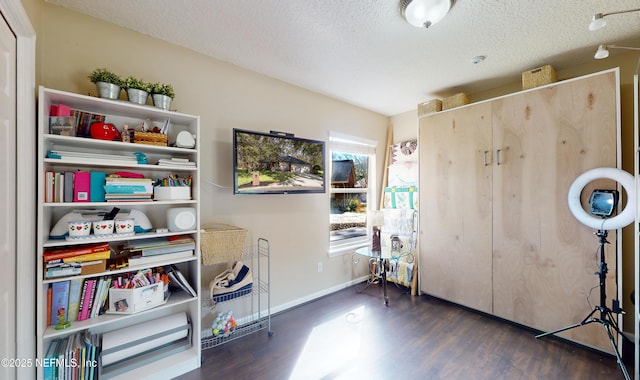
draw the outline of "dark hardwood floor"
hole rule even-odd
[[[373,285],[361,293],[356,293],[357,285],[273,316],[270,323],[273,336],[269,337],[266,329],[211,349],[204,350],[202,367],[181,377],[185,380],[212,379],[470,379],[623,379],[623,375],[614,357],[555,338],[534,339],[536,332],[429,296],[410,296],[394,285],[389,286],[390,304],[387,308],[382,302],[380,286]],[[633,370],[627,366],[632,377]]]

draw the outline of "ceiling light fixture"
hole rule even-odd
[[[599,45],[597,50],[594,56],[595,59],[604,59],[609,57],[609,48],[619,49],[634,50],[640,50],[640,48],[632,47],[621,46],[615,45],[610,45],[603,44]]]
[[[402,16],[406,19],[408,23],[416,27],[421,27],[428,28],[440,21],[445,17],[453,5],[454,0],[401,0],[400,5],[400,11]]]
[[[593,18],[589,26],[589,31],[594,31],[602,28],[606,26],[606,20],[603,18],[610,15],[621,14],[640,11],[640,7],[635,9],[611,12],[607,13],[598,13],[594,14]]]

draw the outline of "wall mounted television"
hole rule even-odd
[[[233,135],[234,194],[283,194],[306,193],[325,193],[325,142],[296,137],[292,134],[273,131],[268,133],[238,129],[233,128]]]

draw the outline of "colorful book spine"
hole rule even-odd
[[[90,193],[91,187],[90,172],[86,171],[77,171],[74,176],[74,202],[90,202]]]
[[[90,253],[88,254],[78,255],[66,258],[63,259],[63,262],[68,263],[75,262],[79,263],[100,260],[105,260],[110,258],[111,252],[110,250],[103,250],[105,251]]]
[[[96,290],[92,298],[93,299],[91,305],[90,313],[88,318],[93,318],[98,315],[97,314],[97,310],[99,309],[99,300],[101,296],[101,294],[105,285],[105,280],[104,278],[100,278],[97,283]]]
[[[105,202],[105,193],[104,184],[105,186],[106,173],[102,172],[92,171],[90,175],[90,202]]]
[[[87,320],[90,316],[91,309],[93,305],[93,298],[95,294],[96,288],[96,279],[88,279],[89,284],[87,288],[87,291],[85,295],[85,302],[82,309],[81,314],[81,320]]]
[[[48,262],[54,260],[58,259],[62,259],[79,255],[83,255],[98,252],[102,252],[109,249],[109,243],[100,243],[98,244],[79,247],[50,250],[45,251],[43,255],[44,256],[44,260]]]
[[[72,279],[70,285],[69,297],[68,316],[68,321],[73,322],[77,320],[79,312],[81,293],[82,291],[83,279]]]
[[[90,292],[91,292],[90,287],[92,283],[93,279],[86,279],[83,284],[83,286],[79,308],[79,313],[76,321],[81,321],[86,319],[86,310],[88,307]]]
[[[50,318],[50,322],[52,326],[58,324],[60,319],[64,322],[68,322],[68,305],[70,285],[70,281],[63,281],[55,282],[51,284],[52,294],[52,304]]]

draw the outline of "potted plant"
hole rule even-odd
[[[121,88],[123,84],[120,76],[104,68],[99,68],[91,72],[88,77],[91,82],[95,83],[98,94],[98,97],[117,100],[120,95]]]
[[[150,84],[134,76],[129,76],[123,80],[123,85],[126,90],[128,97],[129,101],[139,104],[146,104],[151,87]]]
[[[159,83],[155,83],[151,84],[151,93],[154,106],[162,109],[167,110],[170,108],[171,102],[175,95],[173,87],[171,84]]]

